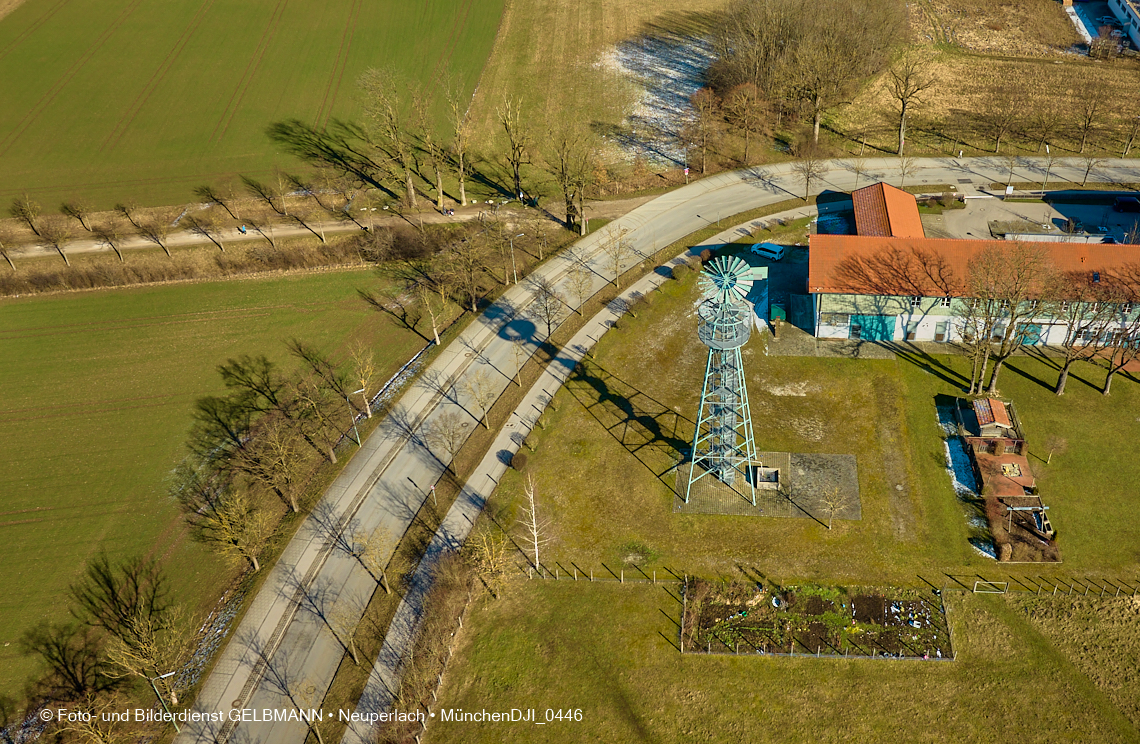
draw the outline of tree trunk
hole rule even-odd
[[[442,212],[444,208],[444,193],[442,185],[442,178],[440,170],[437,167],[436,172],[437,205],[438,211]]]
[[[1117,370],[1111,366],[1107,373],[1105,382],[1101,393],[1106,396],[1110,395],[1112,380]]]
[[[814,101],[813,124],[813,143],[818,145],[822,114],[822,98],[818,95]]]
[[[385,571],[381,571],[381,582],[387,594],[391,594],[391,591]]]
[[[257,573],[260,569],[260,564],[258,558],[255,556],[250,556],[249,558],[251,562],[254,572]]]
[[[467,201],[465,189],[465,171],[463,153],[458,153],[458,171],[459,187],[461,206],[467,206]]]
[[[744,159],[744,163],[746,166],[750,164],[750,130],[747,128],[745,128],[745,140]]]
[[[405,177],[406,197],[411,208],[415,209],[417,206],[415,191],[411,169],[405,168]]]
[[[3,250],[2,254],[4,258],[9,264],[12,270],[15,272],[16,268],[12,260],[7,252]],[[121,255],[120,258],[121,260]]]
[[[901,110],[900,117],[898,144],[898,150],[897,154],[901,157],[903,156],[906,133],[906,109],[904,105]]]
[[[333,446],[329,445],[327,448],[328,457],[331,464],[337,464],[337,457],[334,450]]]
[[[57,251],[63,259],[68,267],[70,267],[70,263],[69,260],[61,246],[57,245],[56,247]]]
[[[1058,380],[1055,389],[1055,394],[1059,396],[1064,394],[1065,388],[1069,374],[1070,368],[1074,360],[1068,358],[1065,362],[1059,374]]]
[[[1004,358],[999,358],[995,363],[990,379],[987,392],[991,395],[997,394],[997,380],[1004,363]]]

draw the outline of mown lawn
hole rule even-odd
[[[473,92],[494,40],[503,7],[503,0],[413,3],[336,0],[319,3],[290,3],[285,0],[200,0],[188,3],[26,0],[0,24],[0,202],[26,192],[51,209],[64,198],[88,197],[104,208],[133,199],[145,205],[175,204],[192,199],[192,187],[242,173],[267,177],[275,166],[288,171],[298,166],[264,135],[274,121],[297,118],[321,127],[338,118],[360,118],[355,82],[367,67],[391,67],[426,85],[450,67],[464,91]]]
[[[1137,742],[1133,705],[1107,685],[1103,675],[1090,677],[1070,643],[1059,643],[1039,631],[1015,598],[957,593],[947,597],[958,661],[938,662],[680,655],[675,647],[679,612],[675,587],[516,580],[499,601],[482,600],[466,624],[423,740],[432,744],[482,742],[647,741],[655,742],[988,741],[992,740]],[[581,709],[582,721],[545,724],[442,722],[440,710],[461,708],[470,712],[534,708],[540,722],[547,710]],[[1131,600],[1104,600],[1111,613],[1127,612]],[[1097,639],[1096,626],[1079,635],[1088,642]],[[1063,612],[1067,598],[1052,600]]]
[[[359,339],[374,345],[380,381],[384,381],[424,343],[366,308],[355,289],[376,285],[374,274],[358,270],[0,300],[0,532],[5,542],[5,560],[0,563],[0,584],[6,589],[0,603],[0,693],[16,694],[35,663],[20,655],[18,640],[32,625],[68,619],[67,589],[100,550],[116,558],[144,554],[161,559],[182,599],[195,607],[216,597],[231,574],[199,545],[189,541],[173,504],[167,497],[165,478],[181,456],[195,398],[222,391],[215,367],[233,355],[263,353],[285,366],[292,366],[283,342],[295,336],[336,355],[345,356],[350,342]]]

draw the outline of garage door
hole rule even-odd
[[[871,341],[893,341],[895,326],[895,316],[867,315],[852,315],[850,319],[850,338]]]

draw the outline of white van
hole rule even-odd
[[[775,244],[768,242],[754,244],[750,249],[752,253],[771,261],[779,261],[785,256],[785,246]]]

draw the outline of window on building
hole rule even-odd
[[[1121,307],[1121,312],[1125,315],[1129,315],[1133,312],[1134,308],[1134,303],[1130,302],[1125,302]]]
[[[948,328],[948,323],[944,321],[936,324],[934,340],[937,342],[943,342],[947,340],[946,336]]]
[[[1030,300],[1029,305],[1031,310],[1035,310],[1037,309],[1039,305],[1039,301],[1037,300]]]
[[[971,302],[971,308],[975,310],[979,308],[981,304],[981,300],[977,298],[973,298]]]
[[[820,324],[822,325],[843,327],[848,325],[850,316],[845,313],[820,313]]]
[[[1070,303],[1067,301],[1062,301],[1060,305],[1060,309],[1063,313],[1068,311],[1070,307]]]
[[[917,308],[921,307],[923,297],[919,296],[912,296],[910,299],[910,306],[913,308]]]
[[[952,303],[952,298],[948,296],[946,297],[940,298],[939,303],[940,308],[950,308]]]
[[[906,340],[911,341],[916,340],[917,330],[920,324],[916,322],[907,323],[906,330]]]

